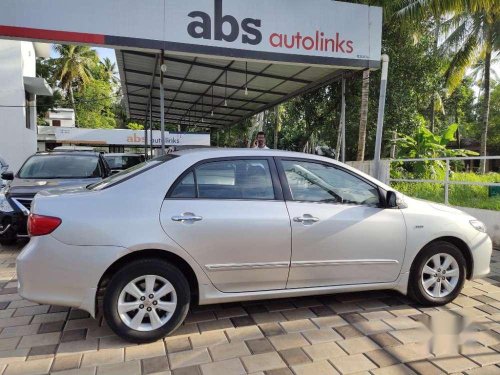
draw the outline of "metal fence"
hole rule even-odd
[[[482,160],[500,160],[500,156],[480,156],[476,157],[456,157],[434,158],[404,159],[389,159],[389,184],[392,182],[426,183],[435,183],[444,185],[444,203],[449,206],[449,189],[450,185],[469,185],[490,187],[491,186],[500,187],[500,183],[486,182],[462,181],[450,180],[450,161]],[[422,179],[405,179],[391,178],[390,175],[391,164],[398,162],[424,162],[426,161],[441,161],[445,162],[445,176],[444,180]]]

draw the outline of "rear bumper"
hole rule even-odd
[[[18,256],[16,264],[19,283],[19,294],[24,298],[39,303],[73,307],[88,311],[93,317],[95,314],[95,300],[98,283],[105,270],[124,252],[125,248],[108,246],[76,246],[64,244],[48,234],[47,236],[33,237]]]
[[[489,236],[486,234],[481,233],[481,234],[475,237],[473,242],[470,247],[471,252],[473,260],[473,266],[472,279],[479,278],[487,276],[490,272],[490,267],[492,251],[492,242]]]

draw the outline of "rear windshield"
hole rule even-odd
[[[92,190],[102,190],[109,187],[116,185],[128,179],[136,176],[163,163],[173,159],[179,156],[170,154],[155,158],[139,164],[106,178],[101,181],[87,186],[87,189]]]
[[[18,174],[18,178],[29,179],[71,179],[94,178],[101,177],[101,170],[98,157],[93,155],[36,155],[29,158],[22,167]]]
[[[105,159],[111,169],[115,169],[124,170],[132,167],[138,164],[140,164],[142,159],[140,155],[134,156],[136,155],[117,155],[119,156],[104,155]]]

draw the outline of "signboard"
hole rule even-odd
[[[55,141],[59,143],[87,144],[92,145],[113,145],[136,146],[144,146],[144,131],[138,131],[122,129],[91,129],[75,128],[51,127],[54,131]],[[210,146],[210,134],[206,133],[173,133],[165,132],[165,145],[170,146],[197,145]],[[153,131],[153,145],[161,146],[161,131]],[[44,131],[48,127],[39,127]],[[149,130],[148,133],[148,144],[149,142]]]
[[[0,36],[39,40],[52,40],[64,42],[77,42],[102,45],[162,49],[189,53],[250,58],[264,60],[356,67],[378,66],[380,62],[382,25],[382,8],[327,0],[150,0],[146,1],[128,0],[1,0],[0,5]]]

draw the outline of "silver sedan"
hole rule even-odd
[[[396,289],[423,305],[440,305],[448,303],[458,295],[466,279],[488,275],[492,244],[483,224],[467,214],[445,206],[406,197],[378,181],[348,166],[320,156],[269,150],[198,149],[181,151],[146,162],[87,187],[52,190],[36,194],[29,220],[30,241],[18,257],[17,266],[21,296],[37,302],[77,307],[87,311],[93,316],[102,312],[110,327],[120,336],[133,342],[149,342],[169,334],[183,322],[191,303],[201,304],[379,289]]]

